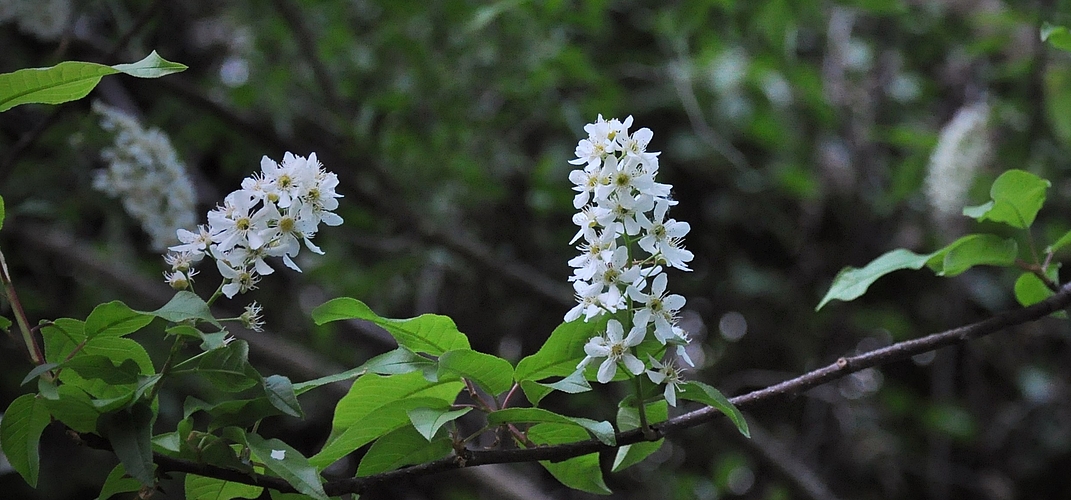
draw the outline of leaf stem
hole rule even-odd
[[[153,401],[158,393],[165,377],[171,374],[173,368],[175,358],[183,343],[182,337],[176,337],[172,345],[168,355],[160,372],[160,380],[152,387],[148,396],[148,401]]]
[[[34,337],[24,310],[15,290],[7,265],[2,252],[0,252],[0,280],[3,284],[4,293],[10,303],[31,360],[36,365],[40,365],[44,363],[44,356],[39,345]],[[10,334],[13,338],[15,334]]]

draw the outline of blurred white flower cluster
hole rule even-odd
[[[678,203],[670,198],[671,185],[655,182],[658,166],[657,153],[645,150],[654,133],[646,127],[629,134],[632,118],[606,120],[600,115],[596,121],[585,126],[588,137],[580,141],[571,164],[583,167],[570,173],[569,179],[575,186],[574,207],[580,210],[572,219],[580,228],[570,243],[583,239],[578,249],[582,253],[568,262],[575,272],[570,278],[579,303],[564,316],[567,322],[583,317],[587,322],[604,314],[611,315],[604,333],[591,339],[585,346],[586,356],[577,367],[583,369],[594,360],[603,359],[597,373],[597,380],[604,384],[615,377],[619,361],[633,376],[646,372],[655,384],[667,383],[666,399],[675,405],[675,389],[680,380],[679,371],[671,361],[663,362],[650,358],[650,368],[635,355],[634,349],[651,335],[663,345],[676,345],[676,354],[690,364],[683,347],[690,340],[677,323],[679,311],[685,304],[684,296],[667,293],[667,278],[663,265],[686,271],[694,255],[683,247],[683,237],[691,230],[688,223],[666,218],[669,208]]]
[[[31,34],[42,40],[53,40],[59,38],[71,23],[73,11],[71,0],[0,0],[0,24],[10,21],[15,22],[20,31]]]
[[[195,205],[195,190],[187,174],[186,167],[179,159],[166,134],[157,128],[144,129],[135,119],[118,109],[95,101],[91,107],[101,118],[101,127],[115,134],[113,147],[103,149],[101,155],[108,167],[95,172],[92,182],[94,188],[122,201],[124,209],[141,224],[144,231],[150,236],[152,248],[160,252],[176,242],[175,231],[180,228],[191,228],[196,224]]]
[[[940,132],[937,144],[931,155],[925,185],[925,190],[931,206],[934,211],[934,220],[941,226],[947,226],[949,220],[960,217],[970,189],[978,172],[982,169],[990,155],[991,149],[991,140],[989,132],[990,107],[983,100],[961,107],[949,123],[944,126]]]
[[[243,180],[242,187],[226,196],[223,203],[208,213],[208,224],[199,226],[197,231],[178,229],[177,234],[182,244],[170,247],[171,252],[164,259],[173,269],[165,274],[165,279],[175,289],[187,289],[196,271],[191,267],[207,254],[214,258],[220,273],[225,279],[221,292],[229,298],[255,288],[261,276],[275,272],[264,259],[268,257],[280,257],[286,266],[301,272],[293,258],[297,256],[303,243],[309,250],[319,254],[324,253],[311,241],[322,223],[335,227],[343,222],[342,218],[333,212],[337,208],[340,195],[335,192],[338,182],[336,174],[326,171],[313,153],[307,158],[286,152],[281,165],[265,156],[261,162],[262,171]]]

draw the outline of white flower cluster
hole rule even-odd
[[[941,129],[936,147],[931,154],[925,185],[926,194],[934,211],[934,219],[940,225],[947,225],[948,221],[961,216],[968,194],[977,174],[985,164],[990,155],[992,147],[989,131],[990,108],[984,101],[966,105],[958,110],[952,120]]]
[[[343,222],[342,218],[333,212],[338,206],[339,195],[335,192],[338,182],[336,174],[326,171],[313,153],[307,158],[286,152],[281,165],[265,156],[261,162],[261,172],[243,180],[242,187],[226,196],[223,204],[208,213],[208,225],[199,226],[196,232],[181,229],[176,232],[182,244],[170,247],[171,252],[164,259],[173,269],[164,275],[166,280],[175,289],[186,289],[195,273],[191,266],[207,254],[214,258],[221,275],[226,279],[221,292],[229,298],[254,288],[261,276],[275,271],[263,260],[268,257],[281,257],[286,266],[301,272],[293,259],[300,251],[302,241],[309,250],[319,254],[324,253],[311,241],[322,223],[335,227]]]
[[[54,40],[60,37],[70,24],[74,8],[70,0],[0,0],[0,24],[10,21],[15,22],[20,30],[43,40]]]
[[[102,128],[115,134],[113,146],[103,150],[101,154],[109,167],[95,172],[92,182],[94,188],[112,197],[121,198],[125,211],[140,223],[144,231],[150,236],[152,249],[163,250],[175,242],[175,231],[180,228],[191,228],[196,224],[195,205],[195,191],[184,164],[180,161],[166,134],[157,128],[144,129],[135,119],[116,108],[94,101],[92,109],[100,115]]]
[[[579,303],[564,316],[567,322],[583,317],[587,322],[603,314],[613,314],[604,333],[591,339],[585,346],[586,356],[577,368],[582,369],[595,359],[605,358],[597,371],[597,381],[605,383],[614,378],[619,361],[632,375],[641,375],[647,367],[632,351],[651,334],[661,343],[676,345],[678,355],[691,364],[683,349],[689,338],[677,324],[679,310],[686,304],[683,296],[666,293],[668,279],[663,265],[687,271],[694,254],[683,248],[683,238],[691,229],[688,223],[666,218],[668,209],[677,203],[670,198],[671,185],[655,182],[658,169],[657,153],[645,150],[654,133],[646,127],[629,134],[632,118],[606,120],[600,115],[596,121],[585,126],[588,137],[580,141],[571,164],[583,167],[571,172],[569,178],[577,192],[573,204],[579,211],[572,219],[580,228],[570,243],[583,239],[579,255],[568,262],[575,272],[570,278]],[[648,375],[655,384],[666,382],[666,398],[675,404],[674,390],[680,381],[679,372],[674,366],[652,359]]]

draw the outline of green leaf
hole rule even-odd
[[[52,416],[76,432],[86,433],[95,432],[97,427],[97,421],[101,413],[92,403],[90,396],[84,391],[70,384],[65,384],[58,387],[56,399],[44,399],[45,403]]]
[[[248,343],[244,340],[237,340],[224,347],[206,352],[197,361],[195,371],[218,389],[228,392],[238,392],[254,386],[260,382],[260,376],[248,361]]]
[[[133,492],[139,491],[142,486],[139,481],[127,475],[126,471],[122,463],[118,463],[111,471],[107,477],[96,500],[107,500],[113,496],[120,493]]]
[[[616,453],[612,468],[612,472],[617,472],[638,463],[658,450],[664,444],[664,438],[656,441],[646,441],[620,447]],[[639,428],[640,422],[638,410],[631,406],[620,406],[618,412],[617,419],[618,427],[623,431]],[[646,405],[645,410],[648,423],[658,423],[668,419],[668,404],[664,399]]]
[[[155,318],[151,315],[135,311],[120,301],[116,300],[96,306],[87,318],[85,324],[85,333],[87,338],[92,338],[101,335],[121,336],[136,332],[148,324]]]
[[[302,419],[304,415],[297,397],[289,378],[279,375],[272,375],[264,379],[263,384],[264,390],[268,400],[275,407],[285,414]]]
[[[0,446],[11,465],[31,487],[36,487],[39,473],[39,442],[41,434],[51,420],[44,401],[33,394],[24,394],[13,400],[0,420]]]
[[[50,324],[42,326],[41,331],[44,343],[46,361],[58,364],[64,362],[68,356],[78,344],[85,340],[84,329],[84,322],[70,318],[58,318]]]
[[[184,481],[186,500],[218,500],[238,498],[253,499],[260,497],[263,487],[228,481],[187,473]]]
[[[470,348],[467,337],[458,330],[453,320],[446,316],[426,314],[410,319],[389,319],[380,317],[361,301],[351,298],[344,297],[334,299],[314,309],[311,316],[318,325],[333,321],[352,319],[363,319],[377,324],[393,336],[399,345],[407,347],[415,352],[424,352],[436,356],[450,350]]]
[[[188,291],[179,291],[162,307],[152,312],[148,313],[174,323],[180,322],[191,319],[194,319],[207,322],[221,328],[220,323],[214,318],[207,303],[196,294]]]
[[[595,421],[590,419],[564,416],[544,409],[536,408],[507,408],[492,412],[487,415],[488,425],[495,426],[507,423],[517,423],[521,422],[534,423],[553,423],[574,425],[584,429],[601,442],[612,447],[616,444],[616,437],[614,427],[607,421]],[[589,439],[586,434],[583,439]]]
[[[317,471],[302,454],[281,440],[273,438],[267,440],[254,433],[246,433],[246,442],[252,453],[258,457],[267,469],[284,479],[300,492],[319,500],[329,500],[323,489],[322,481]]]
[[[375,441],[361,460],[356,473],[357,477],[364,477],[396,469],[406,465],[418,464],[435,460],[447,456],[452,450],[451,439],[447,437],[431,440],[426,439],[422,434],[412,427],[404,426],[387,434],[381,438]]]
[[[132,359],[124,359],[117,365],[107,356],[96,354],[82,354],[76,356],[62,365],[65,370],[73,370],[86,380],[98,379],[109,385],[120,385],[137,383],[140,372],[140,366]]]
[[[1071,243],[1071,231],[1069,231],[1063,235],[1055,242],[1047,247],[1045,251],[1047,253],[1054,253],[1065,246]]]
[[[1052,185],[1049,181],[1023,170],[1007,170],[994,181],[990,191],[992,201],[978,206],[965,208],[963,214],[980,221],[989,220],[1004,223],[1016,228],[1023,229],[1030,227],[1035,219],[1046,198],[1046,190]]]
[[[357,367],[338,374],[331,375],[300,383],[294,385],[295,393],[300,395],[308,391],[328,384],[350,380],[358,377],[367,373],[377,373],[383,375],[401,374],[435,369],[435,362],[427,358],[420,356],[403,346],[374,357]]]
[[[154,51],[148,56],[137,63],[108,66],[87,62],[66,61],[52,67],[23,69],[10,73],[0,74],[0,113],[20,104],[32,103],[57,104],[79,99],[86,96],[99,82],[103,76],[122,72],[136,77],[147,78],[154,78],[187,69],[185,65],[165,61]]]
[[[197,411],[204,411],[212,417],[208,426],[209,432],[221,428],[231,426],[247,427],[252,425],[256,422],[270,416],[279,415],[283,413],[269,401],[267,397],[258,397],[258,398],[224,401],[214,405],[202,402],[193,398],[188,399],[184,407],[184,415],[188,416]],[[191,400],[196,401],[200,404],[191,404]]]
[[[115,454],[120,460],[130,475],[140,481],[143,485],[148,486],[154,484],[154,468],[152,450],[152,438],[151,427],[155,416],[153,411],[147,403],[138,403],[129,408],[102,415],[98,421],[98,425],[101,435],[108,439]]]
[[[11,320],[7,319],[6,317],[0,316],[0,330],[5,331],[7,331],[12,324]]]
[[[750,437],[747,424],[743,416],[737,408],[719,391],[713,387],[701,382],[695,381],[692,381],[681,384],[678,396],[683,399],[702,403],[717,409],[727,416],[737,427],[740,433],[746,437]]]
[[[2,229],[4,220],[6,216],[6,212],[5,207],[4,200],[2,196],[0,196],[0,229]]]
[[[1047,22],[1043,22],[1040,32],[1040,37],[1041,41],[1050,43],[1055,48],[1066,51],[1071,51],[1071,32],[1066,26],[1054,25]]]
[[[605,328],[605,319],[588,323],[580,319],[558,325],[539,351],[519,361],[513,376],[520,384],[530,402],[535,405],[551,390],[546,387],[534,383],[550,377],[567,377],[575,372],[578,364],[585,356],[583,347],[601,328]]]
[[[466,378],[474,382],[494,397],[507,391],[513,386],[513,367],[507,360],[488,354],[482,353],[469,349],[450,350],[439,357],[438,375],[453,373]]]
[[[436,408],[415,408],[406,412],[414,428],[428,441],[432,441],[435,435],[442,426],[468,413],[473,408],[465,408],[452,411],[448,409]]]
[[[607,495],[611,493],[604,481],[599,463],[598,453],[591,453],[559,462],[540,461],[541,465],[563,484],[571,488],[596,494]],[[553,423],[540,423],[528,429],[527,435],[532,442],[538,445],[550,445],[567,443],[585,440],[587,436],[585,431],[571,424]]]
[[[1014,285],[1014,289],[1016,300],[1023,306],[1029,306],[1042,301],[1055,294],[1039,277],[1030,272],[1024,272],[1019,277]],[[1056,277],[1057,269],[1051,268],[1049,278],[1056,282]]]
[[[576,370],[574,373],[554,383],[540,383],[547,388],[571,394],[583,393],[592,390],[588,381],[585,377],[585,370]]]
[[[358,378],[337,405],[333,419],[332,430],[327,443],[321,451],[310,459],[311,463],[322,469],[340,458],[386,433],[409,423],[407,411],[419,407],[444,408],[452,404],[463,387],[463,383],[455,380],[442,380],[431,382],[425,379],[421,373],[413,372],[405,374],[386,376],[371,374]]]
[[[1008,266],[1013,265],[1018,254],[1018,248],[1016,242],[1011,239],[1004,239],[992,234],[973,234],[962,237],[944,248],[933,254],[928,264],[938,276],[952,277],[962,273],[976,265],[989,265]]]
[[[921,269],[933,254],[921,255],[905,249],[895,249],[884,254],[860,269],[851,267],[846,267],[841,270],[834,279],[828,292],[815,309],[817,311],[832,300],[850,301],[863,295],[871,284],[883,276],[895,271],[905,269]]]
[[[106,335],[99,335],[87,341],[80,352],[75,358],[88,355],[99,355],[108,358],[113,365],[123,366],[127,359],[137,363],[139,374],[154,374],[155,370],[148,354],[139,343],[129,338]],[[46,347],[46,359],[63,361],[84,338],[81,332],[81,322],[64,319],[42,329]],[[131,395],[143,381],[140,377],[135,383],[123,384],[110,384],[100,379],[87,379],[74,370],[63,370],[60,376],[60,381],[77,386],[97,399],[110,399]]]
[[[54,363],[46,363],[34,367],[24,378],[20,384],[20,386],[24,385],[36,379],[45,373],[61,365]]]

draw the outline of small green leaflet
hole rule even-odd
[[[596,494],[607,495],[611,493],[604,481],[600,466],[598,453],[592,453],[557,462],[540,461],[541,465],[563,484],[569,487]],[[532,442],[538,445],[553,445],[581,441],[587,438],[586,431],[572,424],[554,423],[539,423],[528,430],[528,436]]]
[[[612,472],[617,472],[638,463],[659,449],[664,444],[664,438],[656,441],[646,441],[620,447],[617,451],[612,467]],[[632,406],[620,406],[617,417],[618,427],[623,431],[639,428],[640,424],[638,410]],[[646,415],[648,422],[653,423],[662,422],[668,418],[668,404],[664,399],[646,405]]]
[[[389,471],[407,465],[429,462],[446,456],[453,450],[450,437],[443,437],[429,441],[425,438],[412,427],[406,426],[397,429],[376,440],[362,459],[358,467],[356,476],[363,477]]]
[[[138,312],[133,310],[121,301],[116,300],[96,306],[86,319],[85,326],[86,339],[90,339],[98,335],[123,336],[137,331],[147,325],[154,319],[152,315]]]
[[[863,295],[871,284],[881,277],[895,271],[905,269],[920,269],[925,265],[932,255],[921,255],[905,249],[896,249],[882,255],[862,268],[845,267],[835,277],[828,292],[815,309],[819,310],[832,300],[850,301]]]
[[[1003,173],[993,183],[990,191],[991,201],[981,205],[964,208],[963,214],[981,221],[990,220],[1003,223],[1022,230],[1031,226],[1046,198],[1046,190],[1051,186],[1050,182],[1026,171],[1013,169]]]
[[[474,382],[493,397],[508,391],[513,385],[513,367],[508,361],[489,354],[482,353],[469,349],[455,349],[444,353],[440,356],[438,372],[440,377],[446,374],[456,374]]]
[[[713,387],[698,381],[692,381],[681,384],[679,396],[682,399],[699,402],[713,407],[717,409],[727,416],[737,427],[739,432],[746,437],[750,437],[750,435],[747,424],[743,416],[737,408],[719,391]]]
[[[142,486],[138,480],[128,476],[122,463],[118,463],[112,470],[107,477],[99,495],[96,500],[108,500],[113,496],[120,493],[135,492],[140,490]]]
[[[141,78],[155,78],[186,70],[187,66],[165,60],[154,51],[146,57],[135,63],[109,66],[88,62],[67,61],[48,68],[32,68],[19,70],[12,73],[0,74],[0,113],[18,105],[30,103],[58,104],[82,98],[95,88],[102,77],[111,74],[122,73]]]
[[[588,431],[597,439],[604,444],[611,446],[616,445],[616,436],[613,426],[608,422],[576,417],[568,417],[540,408],[508,408],[495,411],[487,415],[488,425],[496,426],[505,423],[517,423],[521,422],[532,423],[538,423],[542,422],[573,425]]]
[[[395,338],[399,345],[407,347],[413,351],[426,353],[437,356],[454,349],[469,349],[470,345],[466,336],[458,330],[452,319],[446,316],[431,314],[424,314],[416,318],[404,319],[390,319],[377,316],[365,303],[352,298],[344,297],[330,300],[314,309],[311,316],[318,325],[334,321],[353,319],[361,319],[369,321],[383,328]]]
[[[176,323],[190,319],[194,319],[211,323],[215,326],[221,328],[220,324],[213,316],[207,303],[197,295],[188,291],[178,291],[168,303],[155,311],[147,313],[164,319],[171,322]]]

